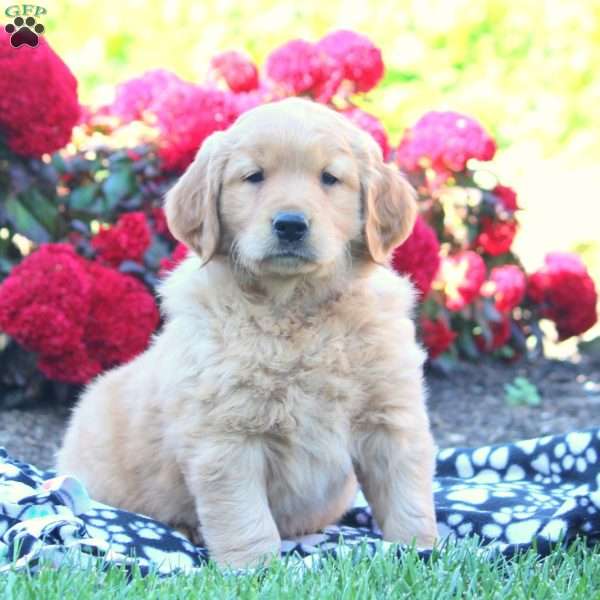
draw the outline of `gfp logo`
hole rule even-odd
[[[11,45],[15,48],[25,45],[36,47],[38,44],[38,36],[44,32],[44,27],[41,23],[36,22],[36,18],[47,13],[47,10],[41,6],[24,4],[10,6],[4,11],[7,17],[13,18],[13,22],[6,25],[5,30],[10,36]]]

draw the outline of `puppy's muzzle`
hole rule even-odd
[[[309,228],[308,221],[302,212],[280,212],[275,215],[272,221],[273,232],[281,243],[286,244],[295,244],[304,240],[308,232]]]

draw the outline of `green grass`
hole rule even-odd
[[[595,600],[600,599],[600,554],[579,542],[572,545],[568,551],[557,550],[542,560],[531,550],[511,561],[500,557],[486,558],[477,554],[475,541],[463,541],[438,552],[427,564],[410,549],[400,560],[380,555],[373,558],[326,560],[319,569],[304,572],[279,561],[264,571],[246,575],[225,574],[211,565],[193,575],[162,578],[153,575],[143,578],[136,576],[128,584],[124,571],[115,567],[104,572],[94,569],[80,570],[66,565],[57,570],[44,566],[35,576],[24,572],[10,572],[0,576],[0,597],[13,599],[76,600],[104,599],[119,600],[142,598],[146,600],[195,598],[224,600],[229,598],[293,600],[321,598],[326,599],[413,598],[436,599],[471,598],[476,599],[529,600],[576,599]]]

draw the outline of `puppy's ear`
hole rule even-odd
[[[417,216],[416,192],[401,173],[394,167],[384,163],[379,158],[375,165],[371,166],[366,183],[363,187],[364,200],[366,212],[365,237],[369,253],[376,263],[385,264],[390,252],[407,238],[411,232]]]
[[[195,251],[206,263],[212,258],[218,248],[220,236],[220,228],[218,210],[218,202],[221,189],[223,172],[227,158],[223,146],[224,132],[215,132],[204,141],[192,163],[175,185],[166,195],[165,210],[168,226],[174,237]]]

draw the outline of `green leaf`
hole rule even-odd
[[[532,406],[539,406],[541,403],[541,398],[537,386],[524,377],[518,375],[511,384],[505,384],[505,402],[511,406],[519,406],[523,405]]]
[[[15,265],[15,263],[4,257],[0,255],[0,280],[4,275],[8,275],[12,269]]]
[[[51,238],[48,232],[32,213],[19,199],[14,196],[10,196],[6,199],[4,208],[8,220],[12,225],[16,232],[37,243],[42,243],[49,242]]]
[[[170,254],[170,246],[166,241],[162,240],[157,236],[153,236],[152,244],[145,254],[145,263],[150,267],[157,270],[159,269],[161,259],[168,257]]]
[[[51,200],[42,195],[37,189],[31,188],[27,193],[20,196],[20,199],[23,204],[46,230],[52,237],[56,237],[58,229],[59,210],[56,204]]]
[[[125,168],[120,168],[109,175],[102,183],[102,190],[106,198],[108,210],[114,210],[120,201],[133,192],[135,187],[135,179],[131,171]]]
[[[60,154],[60,153],[57,152],[52,155],[51,160],[52,164],[54,167],[56,169],[60,172],[64,172],[68,169],[67,168],[66,164],[63,158]]]
[[[474,342],[472,335],[464,328],[460,333],[458,338],[457,343],[461,351],[466,357],[470,359],[475,360],[479,358],[480,354]]]
[[[450,374],[455,370],[457,365],[457,360],[448,352],[446,352],[431,361],[432,365],[433,365],[446,375]]]
[[[85,212],[89,211],[94,202],[98,187],[96,184],[91,184],[83,186],[74,189],[69,196],[68,201],[68,207],[72,210],[80,212]]]
[[[584,354],[597,360],[600,359],[600,336],[596,336],[596,337],[588,341],[580,341],[578,345],[579,351]]]
[[[496,308],[495,304],[490,298],[484,298],[482,305],[482,311],[485,318],[489,321],[494,323],[498,323],[502,321],[502,316]]]

